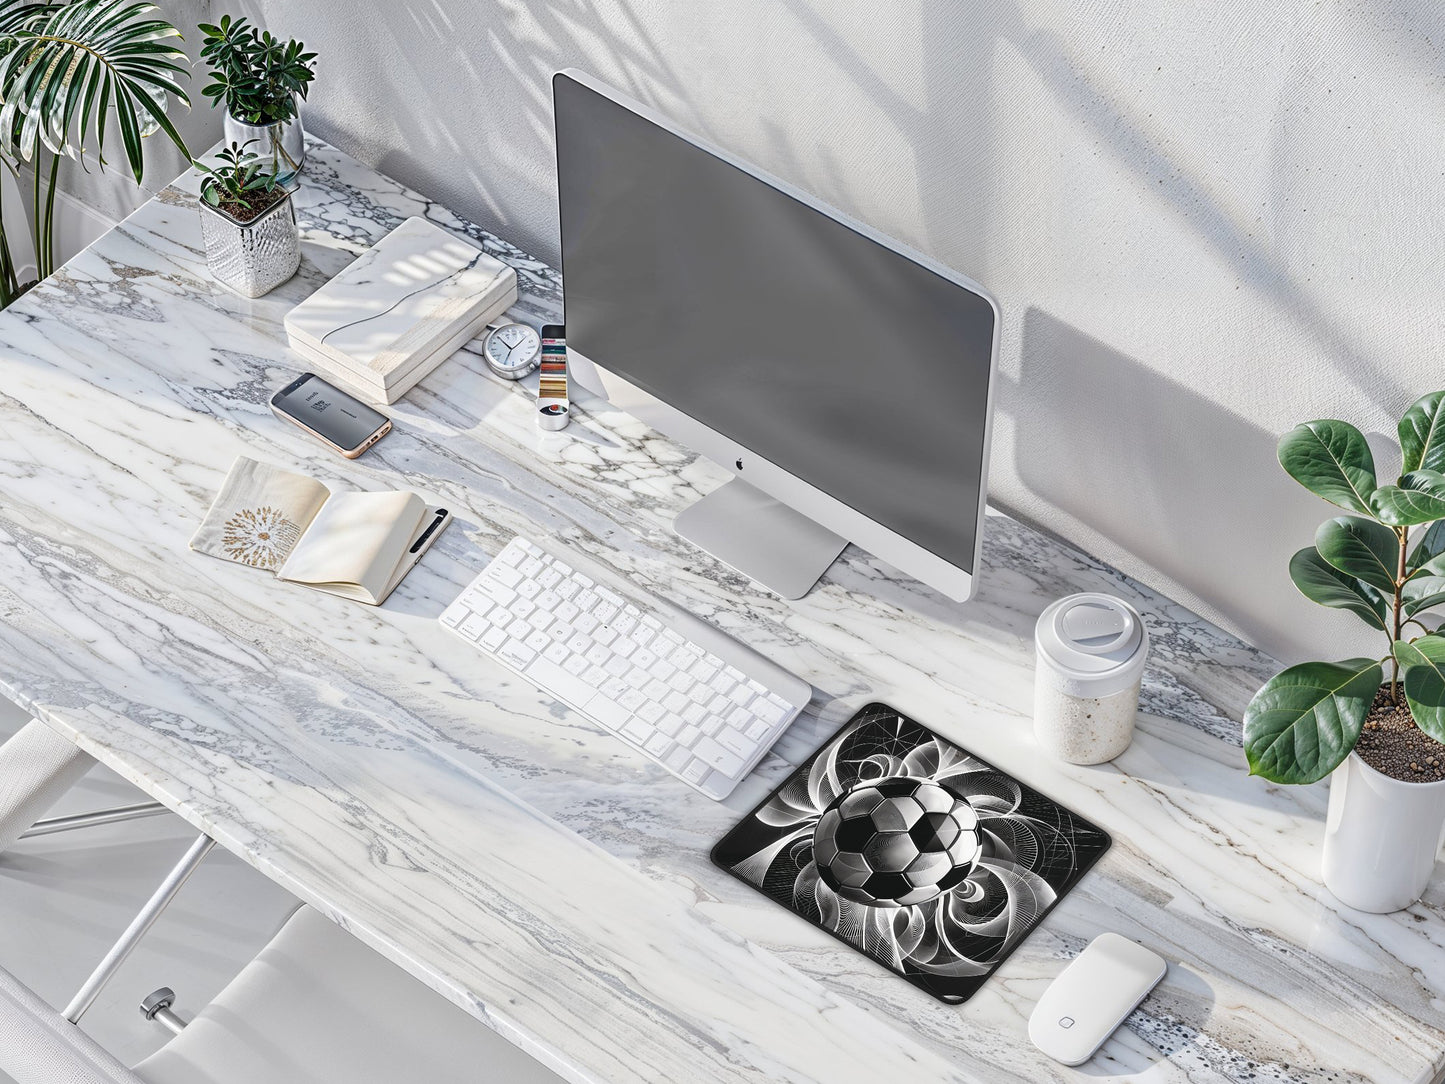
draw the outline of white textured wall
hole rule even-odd
[[[1303,418],[1345,415],[1368,432],[1393,434],[1393,418],[1418,394],[1445,384],[1440,345],[1442,191],[1445,187],[1445,18],[1430,0],[1240,3],[1235,0],[1063,4],[973,0],[732,0],[728,3],[429,0],[335,4],[333,0],[243,0],[242,9],[322,52],[307,124],[345,149],[546,257],[557,257],[548,76],[574,64],[620,86],[729,148],[989,285],[1007,313],[992,488],[996,503],[1063,535],[1284,656],[1344,652],[1352,623],[1296,598],[1284,565],[1328,511],[1280,473],[1272,451],[1277,434]]]

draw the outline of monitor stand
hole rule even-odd
[[[786,599],[802,599],[842,551],[848,542],[800,513],[736,477],[678,514],[673,523],[677,534]]]

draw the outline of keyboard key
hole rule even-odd
[[[537,652],[522,643],[516,642],[506,642],[497,650],[498,658],[520,669],[524,667],[537,657]]]
[[[698,725],[702,724],[703,720],[710,718],[701,707],[695,704],[689,704],[682,709],[681,715],[684,721],[693,725]]]
[[[624,708],[633,712],[638,712],[643,705],[649,702],[636,688],[629,688],[618,697],[618,703]]]
[[[691,746],[695,755],[713,768],[732,778],[741,770],[744,762],[741,757],[729,751],[710,737],[701,737]]]
[[[506,634],[504,629],[494,626],[481,637],[479,643],[488,650],[494,652],[506,641]]]
[[[655,733],[639,719],[633,718],[621,725],[620,732],[623,736],[636,743],[641,744]]]
[[[499,566],[492,574],[493,581],[499,583],[508,588],[515,588],[522,580],[522,575],[518,570],[507,565]]]
[[[619,701],[628,690],[628,686],[616,677],[606,677],[597,690],[610,700]]]
[[[674,690],[670,692],[663,698],[662,703],[665,708],[675,713],[680,713],[684,708],[688,706],[689,702],[683,695]]]
[[[594,665],[589,665],[583,676],[589,683],[595,687],[599,687],[611,677],[603,667]]]
[[[494,564],[499,561],[501,566],[517,566],[527,555],[526,551],[523,546],[519,545],[514,542],[505,547],[498,555]]]
[[[708,775],[708,765],[704,762],[700,760],[693,760],[682,772],[682,777],[689,782],[696,784]]]
[[[441,621],[449,627],[456,628],[466,617],[470,616],[470,611],[463,607],[454,605],[442,613]]]
[[[680,773],[693,757],[689,749],[678,746],[665,756],[663,760],[664,766],[676,772]]]
[[[518,618],[507,626],[506,630],[509,636],[515,640],[523,640],[532,630],[531,626],[523,618]]]
[[[565,644],[558,642],[554,640],[544,649],[543,654],[549,661],[560,666],[571,654]]]
[[[566,671],[573,675],[579,676],[587,669],[588,665],[585,659],[580,655],[574,654],[566,660],[563,666]]]
[[[590,664],[606,667],[609,662],[615,661],[615,656],[602,644],[593,642],[584,654]]]
[[[542,589],[536,581],[532,580],[527,580],[517,586],[517,591],[520,596],[527,599],[531,599],[536,597],[540,594]]]
[[[657,732],[653,732],[643,742],[645,750],[655,757],[660,757],[672,748],[672,743],[667,736]]]
[[[458,627],[458,631],[467,638],[474,640],[479,639],[491,626],[483,617],[475,614],[469,617]]]
[[[535,682],[541,687],[563,700],[579,706],[584,704],[595,695],[593,690],[565,668],[556,665],[543,657],[539,657],[530,663],[524,672],[527,677]]]
[[[732,730],[725,728],[715,735],[718,744],[741,758],[748,756],[754,747],[754,743],[744,735]]]
[[[533,631],[525,640],[526,645],[533,650],[538,652],[542,652],[554,643],[545,633],[538,631]]]
[[[534,579],[543,569],[543,564],[540,560],[533,556],[527,556],[517,567],[521,575],[529,579]]]
[[[633,714],[614,702],[595,695],[586,705],[587,711],[604,727],[611,730],[618,730],[633,719]]]
[[[601,624],[595,616],[587,612],[583,612],[573,620],[573,624],[578,628],[579,632],[589,635]]]

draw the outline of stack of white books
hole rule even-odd
[[[289,313],[284,320],[291,347],[317,372],[373,401],[392,403],[517,301],[516,271],[476,246],[418,217],[405,221]]]

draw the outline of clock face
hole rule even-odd
[[[539,333],[529,326],[518,323],[508,323],[490,332],[485,341],[484,352],[489,365],[501,375],[515,378],[525,375],[534,368],[539,358],[541,343]]]

